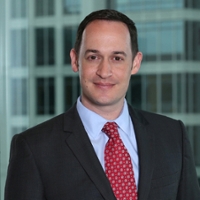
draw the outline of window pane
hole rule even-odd
[[[46,49],[47,51],[48,49],[47,60],[48,65],[53,65],[55,62],[55,43],[54,39],[55,41],[54,36],[55,38],[54,34],[54,30],[55,29],[51,28],[46,29],[48,30],[47,35],[48,39],[48,43]]]
[[[23,29],[19,30],[15,29],[17,30],[11,30],[11,34],[10,53],[10,62],[12,67],[18,67],[27,66],[28,63],[27,62],[28,57],[27,46],[27,30]]]
[[[129,92],[130,96],[130,101],[132,102],[128,102],[131,104],[136,108],[140,109],[141,107],[142,100],[142,96],[141,91],[142,93],[142,88],[141,83],[142,85],[141,79],[141,75],[135,75],[131,76],[131,78],[128,93],[127,91],[127,95]]]
[[[44,65],[45,62],[44,59],[45,61],[44,56],[44,51],[45,47],[44,40],[44,29],[40,28],[36,29],[36,55],[35,53],[36,57],[36,65]]]
[[[27,15],[27,0],[10,0],[10,4],[11,8],[10,13],[11,11],[11,18],[25,18]]]
[[[63,0],[63,10],[64,14],[76,14],[80,13],[80,0]]]
[[[80,94],[80,89],[79,78],[78,76],[76,77],[65,77],[64,80],[64,98],[65,100],[64,99],[65,106],[64,104],[65,110],[68,110],[73,104],[77,99]]]
[[[176,93],[177,98],[176,105],[178,107],[174,108],[180,113],[183,112],[184,108],[183,106],[184,102],[183,104],[184,99],[185,99],[183,95],[184,95],[184,91],[186,87],[185,86],[185,82],[183,80],[183,75],[181,74],[177,74],[177,84],[176,82],[177,89],[176,87],[177,95]]]
[[[54,15],[55,5],[54,6],[55,2],[54,0],[36,0],[35,3],[35,15],[38,16],[49,16]]]
[[[156,75],[146,75],[146,107],[148,111],[156,112],[157,110],[157,90]]]
[[[184,58],[184,31],[183,33],[184,27],[184,22],[175,21],[173,22],[165,22],[145,23],[141,23],[137,25],[138,29],[138,38],[140,50],[143,52],[144,56],[144,61],[166,60],[179,60]]]
[[[45,65],[54,65],[55,63],[55,41],[54,28],[37,28],[36,31],[36,65],[40,66]]]
[[[48,80],[48,84],[47,89],[49,90],[48,94],[49,93],[48,99],[47,101],[46,99],[47,103],[49,103],[49,109],[48,107],[46,112],[49,114],[54,114],[55,112],[55,93],[54,78],[49,78]]]
[[[11,100],[11,111],[12,115],[16,116],[17,115],[26,115],[27,113],[27,97],[28,99],[27,92],[27,79],[23,78],[12,78],[11,81]]]
[[[123,12],[126,11],[134,11],[138,12],[142,10],[152,10],[163,9],[178,8],[182,8],[184,5],[184,0],[164,0],[117,0],[116,3],[116,9]]]
[[[71,106],[73,102],[72,101],[72,77],[66,77],[64,81],[64,87],[65,101],[64,99],[65,105],[65,110],[68,110]]]
[[[10,6],[11,4],[11,11],[10,9],[11,13],[11,17],[13,18],[17,18],[18,16],[19,9],[17,9],[17,3],[19,5],[17,1],[16,0],[12,0],[9,2],[11,2]]]
[[[18,44],[19,38],[19,30],[12,30],[11,33],[11,47],[10,45],[11,55],[10,53],[11,57],[10,62],[11,62],[11,66],[14,67],[18,66],[20,65],[19,58],[21,56],[17,55],[19,54],[18,47],[17,42]]]
[[[200,75],[199,73],[193,74],[195,73],[190,73],[186,74],[186,111],[189,113],[199,113],[200,111]]]
[[[27,17],[27,4],[28,2],[27,1],[29,0],[21,0],[21,17]]]
[[[63,50],[64,50],[63,52],[64,56],[63,54],[64,60],[64,64],[70,64],[71,60],[69,54],[70,54],[70,50],[71,50],[75,42],[76,29],[78,28],[72,27],[65,27],[63,31],[63,35],[64,39],[63,37],[64,43]]]
[[[55,8],[55,0],[48,0],[48,5],[47,3],[48,7],[48,15],[54,15],[55,10],[54,12]]]
[[[191,60],[200,61],[200,28],[200,22],[187,21],[185,27],[185,32],[186,36],[185,37],[185,41],[186,45],[185,46],[186,58],[187,60]]]
[[[198,0],[185,0],[185,7],[190,8],[199,9],[200,7],[200,1]]]
[[[36,83],[36,95],[37,93],[36,98],[37,98],[36,103],[37,114],[44,114],[45,112],[44,106],[45,102],[45,89],[44,82],[44,78],[37,78]]]
[[[161,90],[162,94],[162,103],[161,101],[162,107],[162,112],[172,112],[172,75],[170,74],[164,74],[166,75],[161,75],[162,82],[162,86]]]
[[[193,60],[197,60],[200,61],[200,22],[193,22],[193,30],[192,28],[193,32],[193,43],[192,41],[193,45]]]
[[[198,74],[194,74],[194,86],[193,84],[194,92],[194,112],[196,113],[200,113],[200,73],[196,73]]]
[[[38,115],[43,115],[54,114],[55,112],[55,89],[54,78],[50,78],[52,77],[48,78],[37,78],[36,81],[36,101],[36,111]]]

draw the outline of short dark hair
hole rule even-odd
[[[96,20],[100,20],[117,21],[122,22],[127,25],[127,26],[129,30],[131,41],[131,46],[133,57],[135,57],[135,56],[138,51],[137,31],[137,29],[134,22],[132,20],[122,13],[115,10],[108,9],[105,9],[101,10],[95,11],[86,16],[80,24],[77,31],[77,34],[74,48],[77,54],[79,53],[82,37],[83,32],[88,24],[93,21]]]

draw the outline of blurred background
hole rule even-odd
[[[79,80],[77,74],[71,71],[69,52],[74,43],[78,24],[86,15],[95,10],[106,8],[111,8],[122,12],[127,15],[135,22],[138,29],[139,49],[143,52],[144,56],[140,72],[132,77],[127,96],[128,102],[137,108],[166,115],[183,121],[186,126],[192,146],[198,175],[200,178],[200,0],[194,0],[71,0],[0,0],[0,172],[1,196],[2,200],[9,157],[10,142],[13,135],[46,120],[67,110],[76,100],[80,93]]]

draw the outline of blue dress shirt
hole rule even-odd
[[[81,102],[79,97],[77,101],[77,109],[85,129],[88,135],[93,146],[97,156],[104,170],[105,170],[104,161],[104,152],[105,146],[108,140],[108,136],[104,133],[101,131],[104,125],[104,124],[109,121],[105,119],[96,113],[90,110],[84,106]],[[138,188],[139,170],[138,152],[137,145],[133,124],[129,114],[128,108],[126,100],[124,100],[124,105],[120,115],[116,120],[112,120],[118,124],[118,130],[121,138],[131,157],[132,163],[134,170],[136,185]]]

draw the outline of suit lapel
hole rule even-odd
[[[78,160],[79,160],[80,164],[84,169],[88,175],[88,176],[93,182],[96,186],[102,195],[106,200],[116,200],[112,191],[110,184],[100,163],[96,155],[92,145],[79,117],[78,113],[75,106],[66,114],[65,113],[64,124],[65,138],[64,138],[66,143]]]
[[[96,155],[92,145],[84,128],[77,111],[74,105],[71,110],[65,113],[64,122],[64,132],[65,130],[64,139],[66,144],[71,150],[79,161],[81,166],[82,166],[90,178],[96,186],[102,195],[106,200],[116,200],[111,188],[110,184],[100,163]],[[142,115],[141,113],[136,111],[129,107],[129,111],[133,122],[138,146],[139,166],[139,180],[138,191],[139,199],[146,200],[150,191],[150,187],[151,179],[153,171],[154,155],[154,137],[153,130],[150,130],[148,123]]]
[[[138,191],[139,199],[146,200],[150,191],[150,185],[153,171],[154,155],[154,131],[150,129],[148,123],[142,115],[138,112],[129,107],[129,110],[134,126],[138,148],[139,164],[139,180]]]

